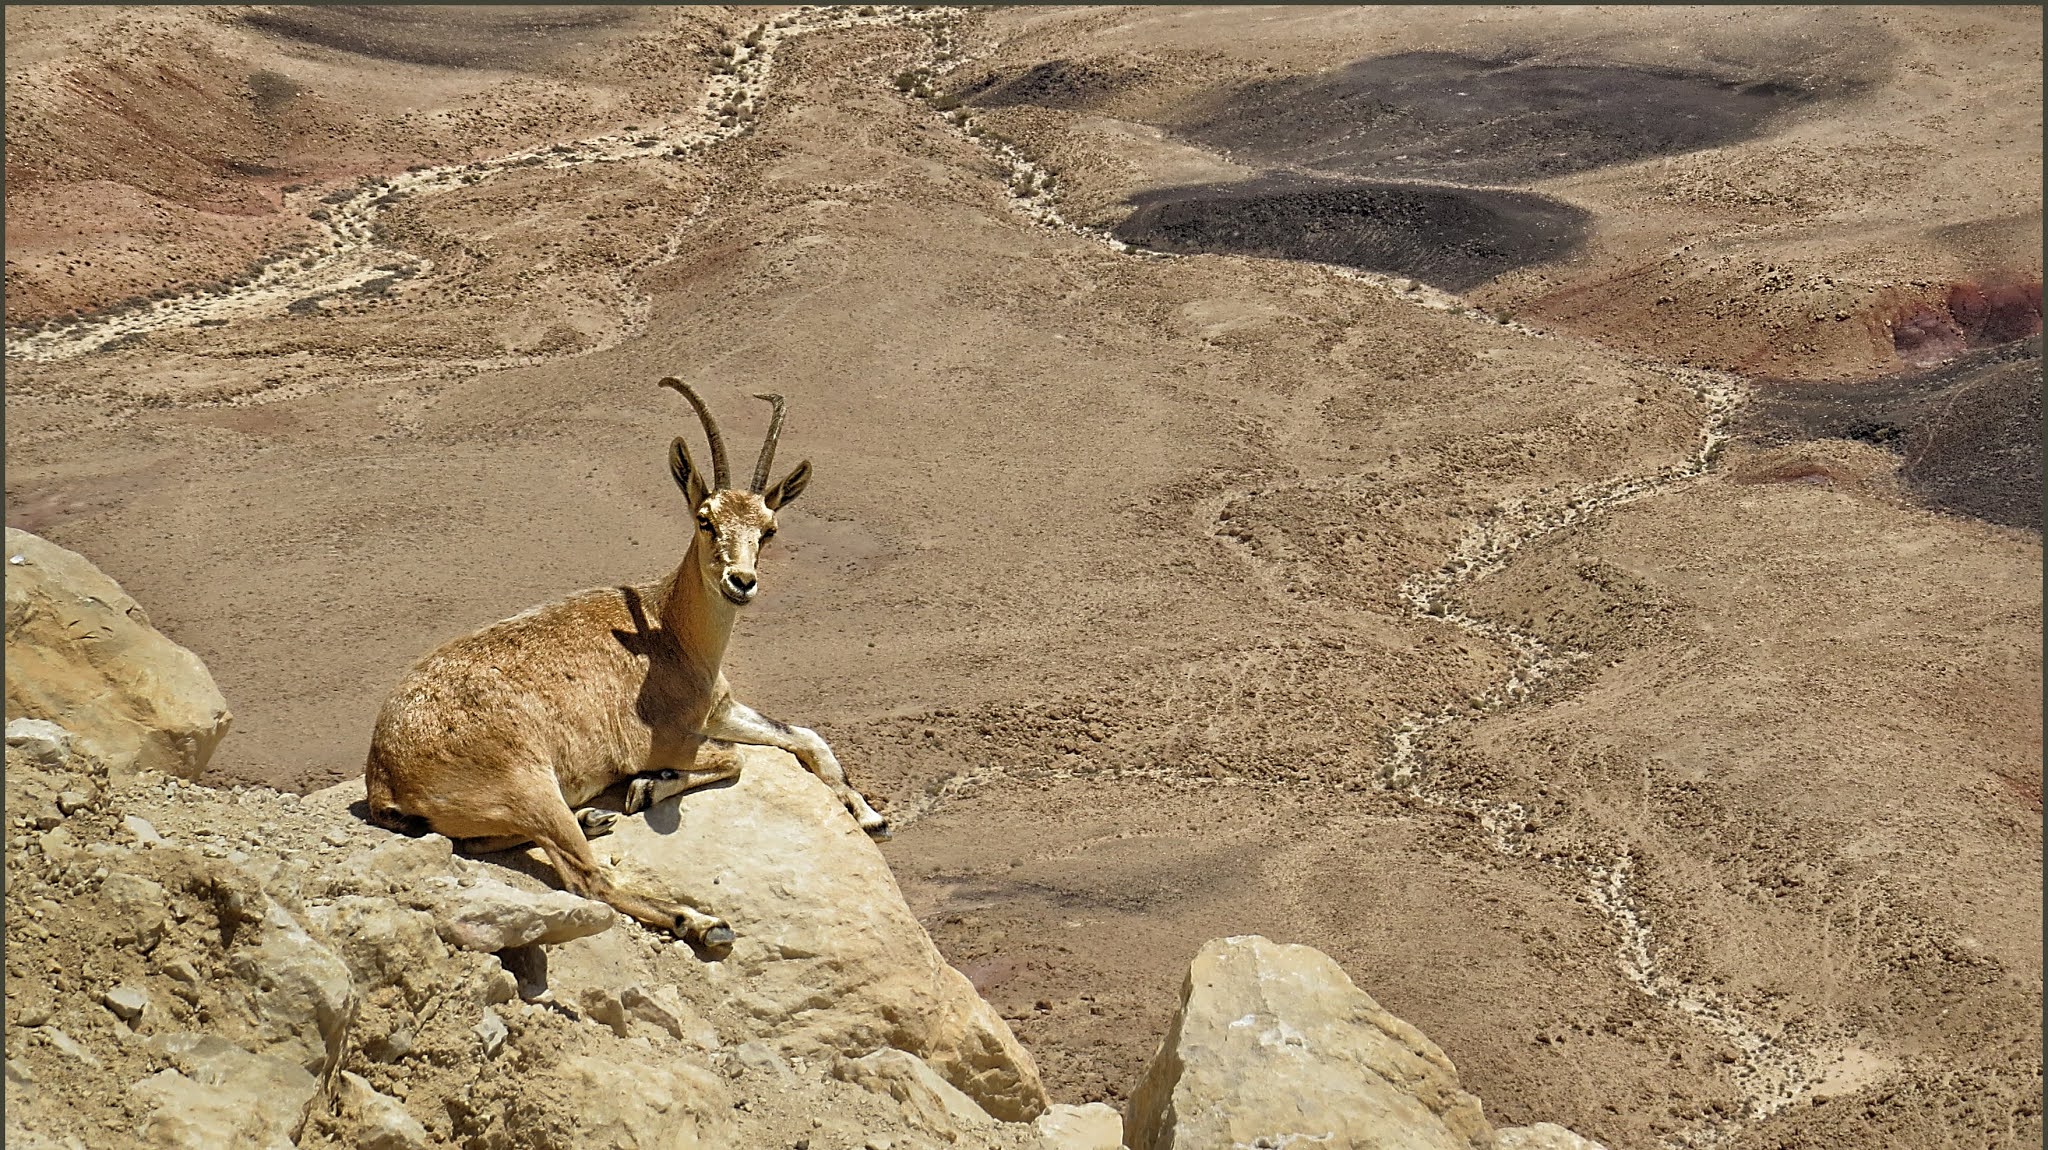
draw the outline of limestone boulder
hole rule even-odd
[[[6,529],[6,719],[44,719],[61,726],[84,751],[100,759],[117,778],[137,770],[155,770],[187,778],[196,778],[229,728],[232,714],[200,658],[155,630],[142,608],[89,560],[29,532]]]
[[[1034,1060],[964,976],[947,964],[910,910],[882,853],[825,787],[784,751],[745,746],[739,779],[672,798],[640,816],[620,819],[615,834],[595,844],[601,855],[613,856],[616,881],[646,893],[685,901],[728,920],[739,937],[727,958],[707,965],[708,976],[786,1054],[828,1062],[835,1056],[858,1058],[885,1046],[916,1055],[989,1114],[1004,1121],[1030,1121],[1048,1104]]]
[[[1202,947],[1188,969],[1179,1010],[1153,1061],[1125,1107],[1125,1135],[1131,1150],[1191,1150],[1237,1146],[1331,1145],[1368,1150],[1490,1150],[1496,1139],[1477,1099],[1462,1088],[1454,1064],[1420,1031],[1383,1009],[1324,954],[1308,946],[1277,944],[1258,935],[1213,940]]]

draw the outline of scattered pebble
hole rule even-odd
[[[158,845],[165,841],[150,822],[137,815],[128,815],[122,819],[122,828],[144,845]]]
[[[123,984],[105,992],[102,1001],[114,1014],[125,1022],[133,1023],[141,1017],[149,1005],[149,999],[145,992],[135,987]]]
[[[486,1008],[482,1020],[472,1029],[482,1042],[484,1058],[493,1058],[501,1051],[508,1036],[508,1031],[505,1024],[495,1011]]]

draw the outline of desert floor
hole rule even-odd
[[[929,931],[1018,1029],[1060,1101],[1120,1100],[1149,1060],[1200,941],[1249,932],[1316,946],[1447,1051],[1498,1123],[1556,1120],[1614,1147],[2031,1147],[2041,1139],[2041,22],[2038,8],[43,8],[7,7],[6,521],[86,553],[208,664],[237,714],[208,780],[309,790],[359,772],[376,708],[410,661],[443,640],[576,588],[654,578],[678,560],[691,524],[663,456],[695,420],[657,378],[679,373],[705,392],[747,460],[772,388],[790,399],[780,459],[817,468],[769,553],[726,665],[743,701],[822,732],[900,829],[885,851]]]

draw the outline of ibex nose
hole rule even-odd
[[[725,580],[732,591],[743,597],[750,597],[755,591],[757,584],[757,579],[753,574],[736,571],[728,571],[725,576]]]

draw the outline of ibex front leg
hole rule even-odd
[[[774,746],[792,753],[807,769],[827,785],[851,813],[862,830],[880,841],[889,838],[888,823],[848,781],[846,774],[826,741],[813,730],[768,718],[726,695],[713,709],[703,728],[707,736],[739,743]]]
[[[628,784],[624,804],[624,814],[637,814],[669,798],[696,788],[738,777],[742,764],[730,741],[710,738],[700,739],[688,766],[648,770],[633,778]],[[676,756],[664,756],[672,761]]]

